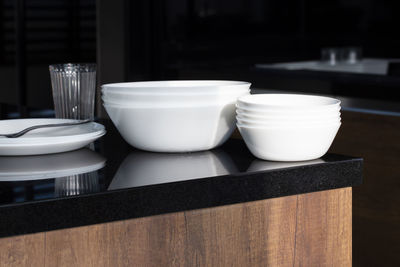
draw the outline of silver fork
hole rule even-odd
[[[84,124],[92,121],[88,119],[89,120],[83,120],[75,122],[62,123],[50,124],[45,124],[32,126],[24,129],[18,132],[7,134],[0,134],[0,136],[10,138],[16,138],[21,136],[33,130],[42,128],[59,127],[66,126],[70,126]]]

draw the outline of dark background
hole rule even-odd
[[[254,64],[319,59],[321,47],[361,46],[365,57],[400,58],[400,38],[398,33],[400,2],[383,0],[220,0],[216,1],[198,0],[173,0],[169,1],[145,0],[128,1],[82,0],[0,0],[0,6],[0,100],[3,117],[11,111],[23,111],[13,116],[26,116],[24,109],[31,110],[52,109],[52,100],[48,69],[49,64],[63,62],[97,62],[104,71],[99,71],[100,82],[170,79],[203,79],[212,78],[249,80],[258,88],[309,91],[315,93],[330,93],[367,98],[379,98],[397,100],[395,92],[400,82],[380,77],[378,83],[374,77],[367,79],[361,75],[339,79],[333,76],[323,78],[324,86],[320,86],[321,78],[309,77],[288,77],[280,73],[268,74],[254,70]],[[386,93],[382,94],[383,87]]]

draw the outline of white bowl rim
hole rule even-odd
[[[335,112],[334,114],[330,114],[326,115],[325,114],[321,115],[317,114],[313,115],[296,115],[298,116],[290,115],[283,115],[285,114],[274,115],[256,116],[239,113],[236,113],[236,116],[240,118],[254,120],[267,120],[284,119],[297,120],[318,119],[328,119],[342,116],[340,112]]]
[[[181,93],[183,92],[159,92],[161,93],[155,92],[131,92],[113,91],[107,92],[105,95],[103,91],[101,96],[112,95],[118,95],[122,96],[124,95],[128,95],[129,97],[138,95],[141,96],[164,96],[162,97],[169,96],[204,96],[202,95],[209,96],[217,96],[234,95],[238,95],[242,94],[246,92],[250,92],[250,89],[246,88],[245,89],[241,89],[223,92],[222,91],[208,92],[192,92],[194,93],[187,92]]]
[[[321,106],[304,109],[297,109],[293,107],[283,107],[285,106],[267,108],[257,107],[244,107],[239,105],[238,101],[236,104],[236,110],[238,110],[248,114],[250,114],[246,112],[255,113],[291,113],[289,114],[298,113],[315,113],[316,111],[321,112],[321,111],[328,112],[333,112],[340,111],[341,109],[340,103],[339,105],[331,106]]]
[[[238,99],[238,105],[242,104],[242,106],[250,106],[262,108],[290,108],[288,109],[305,108],[309,109],[316,108],[336,106],[340,105],[341,101],[337,99],[329,97],[316,95],[296,94],[250,94],[252,95],[243,96]],[[311,106],[304,105],[295,105],[292,103],[280,103],[283,101],[288,101],[292,99],[299,100],[316,100],[316,103]],[[269,102],[272,100],[277,101],[278,98],[281,102],[277,104]],[[320,99],[325,103],[318,103]]]
[[[286,110],[282,109],[284,110],[271,110],[263,112],[252,111],[242,112],[236,112],[237,115],[244,115],[253,117],[254,116],[263,117],[261,118],[274,116],[291,117],[301,117],[332,116],[337,114],[341,114],[341,109],[335,109],[323,110],[319,109],[303,111],[299,110]]]
[[[295,125],[302,124],[326,123],[329,123],[339,121],[341,121],[341,117],[340,116],[338,117],[326,119],[319,119],[317,120],[313,119],[306,121],[285,120],[284,121],[280,120],[270,120],[260,121],[256,121],[245,119],[240,118],[236,117],[236,119],[239,123],[239,120],[245,123],[262,125],[271,124],[277,124],[281,125],[286,124],[297,124]]]
[[[164,80],[162,81],[144,81],[132,82],[112,83],[104,84],[100,87],[104,88],[108,87],[121,88],[157,88],[161,87],[174,88],[193,88],[216,87],[228,87],[232,86],[245,85],[250,86],[251,84],[250,82],[229,80]]]
[[[209,104],[219,104],[224,103],[235,104],[235,97],[229,98],[218,98],[207,100],[195,100],[197,99],[189,100],[184,100],[180,101],[180,100],[156,101],[150,101],[152,100],[144,101],[143,100],[137,101],[133,100],[129,101],[129,100],[125,101],[117,100],[119,101],[109,100],[105,100],[101,98],[103,104],[116,107],[129,108],[134,106],[139,107],[146,107],[144,108],[152,107],[156,108],[161,106],[170,107],[181,107],[186,106],[184,107],[195,106],[201,106]]]
[[[310,129],[319,128],[332,127],[339,126],[343,123],[339,122],[336,122],[338,123],[330,123],[317,125],[307,126],[308,127],[304,126],[299,127],[299,126],[292,127],[284,126],[270,127],[260,126],[262,127],[254,126],[247,126],[239,123],[235,123],[238,128],[252,129],[257,130],[261,130],[280,129]]]
[[[178,105],[174,103],[170,105],[159,104],[151,106],[142,106],[138,105],[132,106],[124,104],[119,105],[107,103],[104,103],[103,101],[102,105],[106,108],[108,106],[112,108],[123,109],[132,109],[130,110],[139,109],[172,109],[170,108],[177,109],[181,109],[200,108],[221,107],[225,105],[231,103],[227,103],[215,102],[211,103],[208,101],[203,104],[185,103],[180,104]]]

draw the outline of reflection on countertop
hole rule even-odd
[[[107,190],[112,190],[126,188],[168,183],[210,177],[222,176],[231,174],[235,174],[239,172],[239,168],[234,162],[231,156],[222,149],[215,149],[215,150],[192,153],[183,153],[179,154],[173,153],[158,153],[146,152],[137,150],[132,152],[124,159],[109,186]],[[273,170],[318,164],[326,162],[322,159],[318,159],[309,161],[295,162],[277,162],[254,159],[248,166],[246,172],[268,171]]]
[[[0,156],[0,182],[5,181],[17,181],[43,179],[56,178],[75,175],[85,173],[92,172],[102,168],[105,166],[106,160],[103,156],[87,148],[82,149],[70,152],[54,154],[29,156]]]
[[[23,202],[35,200],[85,194],[99,192],[100,190],[98,170],[102,169],[106,164],[106,159],[101,155],[87,148],[79,150],[63,153],[45,155],[0,157],[0,199],[3,203],[14,202]]]
[[[261,171],[275,170],[278,169],[296,167],[303,166],[307,166],[324,163],[326,161],[321,158],[319,159],[312,160],[308,161],[292,162],[279,162],[267,161],[256,159],[253,161],[247,170],[248,172]]]
[[[228,153],[219,148],[215,150],[191,153],[155,153],[140,151],[135,151],[130,153],[121,164],[112,181],[108,189],[110,190],[124,188],[135,187],[154,184],[159,184],[208,177],[221,176],[229,174],[236,173],[238,170]]]

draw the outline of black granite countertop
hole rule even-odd
[[[136,150],[125,143],[112,126],[107,124],[108,134],[88,148],[77,151],[50,155],[23,157],[0,157],[0,237],[32,233],[154,215],[258,200],[359,185],[362,181],[362,159],[338,155],[328,154],[320,159],[307,162],[295,162],[289,163],[261,161],[251,155],[242,140],[230,140],[221,147],[214,150],[194,153],[172,154],[153,153]]]

